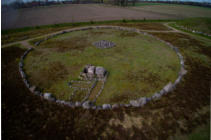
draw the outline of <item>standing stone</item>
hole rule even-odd
[[[148,101],[146,97],[142,97],[138,99],[138,101],[140,105],[141,106],[145,105],[147,102]]]
[[[103,67],[97,66],[95,72],[98,78],[104,78],[106,71]]]
[[[97,107],[96,106],[92,106],[92,108],[94,111]]]
[[[97,110],[101,110],[102,108],[102,106],[97,106],[96,108]]]
[[[179,75],[185,75],[187,72],[188,71],[183,68],[185,67],[182,67],[179,73]]]
[[[182,77],[183,76],[180,76],[176,79],[175,84],[177,84],[181,81]]]
[[[81,106],[81,103],[77,101],[75,103],[76,108],[77,107]]]
[[[112,109],[115,109],[119,107],[119,105],[117,104],[113,104],[112,107]]]
[[[136,100],[130,100],[130,104],[134,107],[140,107],[140,103]]]
[[[20,71],[21,77],[25,79],[26,77],[25,73],[21,70]]]
[[[152,97],[152,99],[159,99],[162,95],[158,93],[155,93]]]
[[[169,82],[164,88],[164,89],[166,92],[166,93],[171,91],[173,88],[173,86],[171,82]]]
[[[163,88],[159,93],[160,95],[164,95],[166,92]]]
[[[23,68],[21,67],[23,67],[23,62],[19,62],[19,67]]]
[[[41,96],[43,94],[39,91],[34,91],[33,93],[36,95]]]
[[[130,104],[124,104],[124,107],[130,107],[132,105]]]
[[[93,75],[94,75],[95,71],[95,66],[91,66],[89,67],[88,68],[88,74]]]
[[[109,104],[103,104],[102,108],[105,109],[111,109],[111,105]]]
[[[28,89],[33,93],[34,93],[36,89],[36,86],[32,86]]]
[[[85,101],[82,105],[83,108],[86,109],[90,109],[92,106],[93,105],[91,101]]]
[[[53,95],[50,93],[44,93],[44,97],[43,95],[44,99],[46,99],[50,101],[55,101],[55,98],[51,96]]]

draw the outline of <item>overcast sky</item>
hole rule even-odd
[[[211,0],[167,0],[170,1],[188,1],[201,2],[210,2],[211,4]],[[2,4],[7,4],[15,1],[16,0],[2,0]],[[66,1],[64,0],[47,0],[50,1]],[[34,1],[32,0],[21,0],[25,2],[30,1]],[[39,1],[40,0],[33,0],[35,1]],[[46,0],[42,0],[40,1],[45,1]],[[167,1],[165,0],[160,0],[163,1]],[[144,0],[146,1],[148,0],[146,0]],[[149,0],[150,1],[152,0]]]

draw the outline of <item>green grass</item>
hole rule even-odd
[[[187,27],[185,28],[191,29],[196,31],[200,31],[206,33],[211,34],[211,18],[191,18],[182,20],[176,22],[177,25]]]
[[[207,125],[203,125],[201,126],[196,128],[195,130],[188,134],[182,135],[181,134],[179,135],[173,136],[175,137],[170,140],[210,140],[210,123],[205,124]]]
[[[32,83],[42,88],[46,92],[53,92],[57,98],[62,96],[63,100],[66,96],[64,94],[70,94],[71,90],[67,85],[68,81],[77,79],[84,66],[87,64],[92,64],[98,66],[102,66],[108,70],[109,76],[104,89],[97,101],[98,104],[105,103],[128,102],[128,100],[143,96],[149,96],[160,89],[170,81],[174,81],[177,77],[180,65],[179,64],[179,60],[175,52],[163,43],[146,36],[131,32],[123,31],[118,31],[110,29],[102,29],[98,30],[77,31],[58,36],[42,43],[31,53],[29,55],[25,61],[26,65],[26,71]],[[100,40],[108,40],[116,43],[116,46],[112,48],[103,50],[92,46],[92,43]]]
[[[137,7],[141,6],[145,6],[158,5],[171,5],[173,4],[161,3],[152,3],[148,2],[150,3],[145,2],[141,3],[142,2],[138,2],[134,5]],[[131,3],[129,3],[128,6],[133,6],[133,4]]]

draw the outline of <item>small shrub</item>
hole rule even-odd
[[[122,19],[122,22],[125,23],[128,21],[126,19]]]
[[[91,20],[90,23],[92,24],[96,23],[95,22]]]

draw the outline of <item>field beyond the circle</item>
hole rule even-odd
[[[180,67],[179,60],[175,52],[169,47],[163,43],[148,36],[128,31],[122,31],[111,29],[91,29],[93,30],[80,31],[76,31],[57,36],[44,42],[28,55],[25,61],[25,68],[26,72],[29,77],[29,81],[40,88],[45,92],[50,92],[59,99],[68,100],[73,90],[68,86],[68,82],[72,80],[77,80],[80,73],[86,64],[91,64],[97,66],[103,66],[109,73],[109,75],[102,93],[97,100],[97,104],[110,103],[126,103],[130,100],[145,96],[151,96],[155,92],[161,90],[168,82],[172,82],[177,78],[179,69]],[[113,42],[116,44],[113,48],[103,49],[99,49],[92,45],[95,41],[105,40]],[[74,101],[81,101],[86,94],[81,92],[75,94]]]

